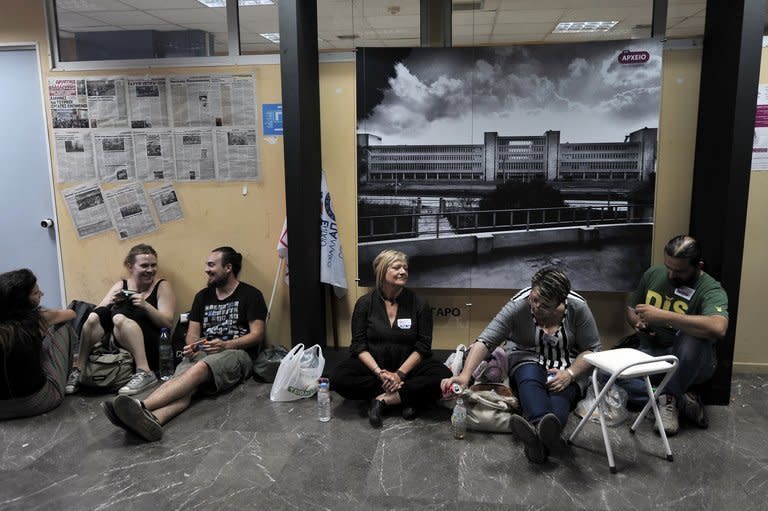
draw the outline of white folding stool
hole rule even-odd
[[[592,384],[597,398],[568,439],[569,445],[588,421],[596,408],[598,408],[601,428],[611,473],[616,473],[616,468],[605,421],[603,409],[603,400],[617,380],[642,377],[645,382],[649,400],[630,428],[630,433],[634,434],[636,429],[651,408],[653,408],[656,425],[659,431],[666,453],[666,459],[671,462],[673,457],[665,431],[662,424],[656,399],[663,389],[677,368],[679,361],[674,355],[667,355],[655,357],[630,347],[586,354],[583,358],[595,368],[592,374]],[[597,378],[598,370],[602,370],[610,374],[610,378],[600,392]],[[667,373],[654,392],[648,376],[662,373]]]

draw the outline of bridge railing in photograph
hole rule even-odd
[[[512,209],[428,212],[418,212],[407,214],[361,216],[358,222],[359,242],[422,237],[432,237],[437,238],[460,235],[498,231],[505,232],[549,228],[579,228],[618,224],[643,224],[652,222],[652,205],[631,205],[615,205]]]

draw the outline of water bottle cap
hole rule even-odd
[[[328,382],[320,382],[319,386],[321,387],[319,388],[328,388]]]
[[[164,333],[169,333],[171,329],[164,327],[160,329],[161,334]]]

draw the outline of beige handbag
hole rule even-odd
[[[466,424],[468,429],[480,431],[499,433],[511,433],[510,426],[511,415],[520,413],[519,401],[510,388],[505,385],[496,383],[486,383],[482,384],[476,384],[469,388],[464,390],[462,394],[467,410]]]

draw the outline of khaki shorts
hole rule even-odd
[[[211,354],[199,352],[192,357],[185,357],[175,370],[174,377],[181,375],[198,362],[202,361],[207,365],[214,381],[200,387],[200,391],[207,394],[214,394],[226,391],[240,383],[252,375],[253,362],[246,351],[238,349],[233,349]]]

